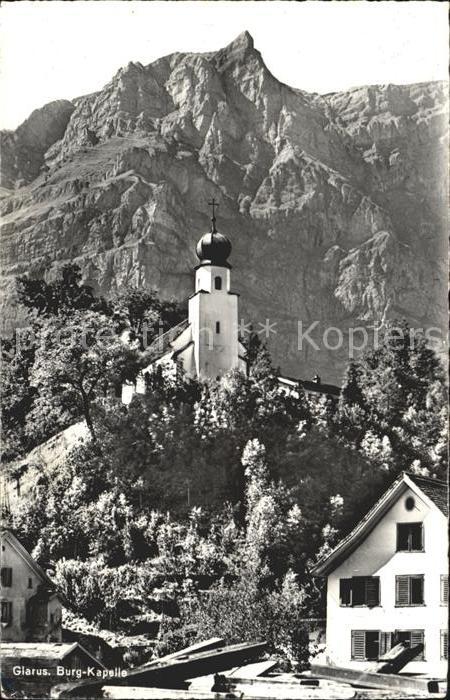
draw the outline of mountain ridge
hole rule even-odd
[[[338,381],[349,354],[345,346],[338,351],[298,347],[298,321],[319,323],[320,329],[336,325],[346,339],[352,324],[369,330],[392,316],[405,316],[411,323],[444,328],[446,310],[442,300],[445,281],[446,99],[444,83],[358,87],[324,96],[285,86],[272,75],[248,33],[243,33],[222,50],[200,54],[173,53],[144,66],[132,62],[120,69],[102,89],[51,111],[55,125],[45,152],[33,150],[23,138],[2,135],[2,185],[10,189],[1,199],[6,326],[12,327],[15,274],[52,277],[66,260],[79,261],[85,281],[107,296],[126,284],[157,287],[163,296],[185,297],[191,292],[195,242],[208,226],[208,200],[212,195],[221,200],[217,223],[232,241],[233,286],[240,291],[242,317],[262,324],[270,317],[278,330],[267,340],[284,372],[307,378],[318,371],[326,381]]]

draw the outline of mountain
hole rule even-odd
[[[20,313],[14,305],[14,276],[22,274],[52,278],[63,263],[74,259],[81,267],[85,281],[107,296],[126,284],[158,288],[163,296],[182,299],[192,293],[195,242],[209,226],[209,198],[219,199],[218,228],[232,240],[233,287],[241,293],[241,316],[260,330],[267,318],[273,324],[269,344],[284,373],[308,378],[318,371],[324,381],[339,381],[348,354],[346,344],[349,327],[360,326],[370,330],[388,318],[405,317],[415,326],[445,328],[447,311],[442,290],[446,289],[447,103],[445,83],[369,86],[326,95],[312,94],[284,85],[270,73],[247,31],[222,50],[205,54],[175,53],[145,66],[130,62],[100,91],[74,100],[54,102],[36,111],[14,132],[2,132],[1,212],[2,218],[3,315],[6,331],[21,321]],[[317,349],[306,341],[298,348],[298,320],[306,330],[315,321]],[[338,350],[327,349],[319,338],[330,327],[327,342],[332,348],[343,334],[344,346]]]

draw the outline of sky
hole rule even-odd
[[[362,85],[394,83],[403,84],[432,80],[448,80],[448,3],[435,1],[385,2],[323,2],[315,0],[305,2],[203,1],[183,2],[85,0],[29,2],[3,2],[0,8],[0,128],[15,128],[35,109],[55,99],[69,99],[101,89],[120,67],[131,61],[139,61],[145,65],[159,57],[177,51],[212,51],[225,46],[244,30],[249,31],[268,68],[282,82],[307,91],[325,93]]]

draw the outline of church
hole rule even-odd
[[[231,266],[228,261],[232,250],[231,243],[227,237],[217,231],[215,209],[218,205],[214,198],[210,204],[212,208],[211,229],[200,238],[196,247],[196,252],[199,262],[195,269],[194,293],[188,299],[188,318],[156,339],[147,350],[152,360],[137,378],[136,383],[126,382],[122,388],[122,402],[129,405],[135,393],[145,394],[146,386],[145,375],[156,367],[160,367],[166,376],[175,376],[179,371],[195,379],[216,379],[235,369],[244,372],[248,371],[245,348],[239,338],[238,294],[231,289]],[[295,395],[300,386],[309,395],[339,396],[339,389],[332,385],[322,384],[318,375],[311,382],[280,376],[278,378],[280,390]]]
[[[145,374],[155,367],[161,367],[166,376],[174,375],[178,370],[196,379],[219,378],[231,370],[237,369],[243,372],[247,371],[244,345],[239,341],[238,328],[238,294],[231,289],[231,266],[228,261],[232,248],[229,239],[217,231],[215,211],[217,204],[213,198],[212,204],[213,210],[210,232],[204,234],[197,243],[196,252],[199,262],[195,269],[195,290],[188,300],[188,318],[157,339],[149,348],[149,353],[153,355],[151,363],[144,369],[134,385],[130,383],[124,385],[122,391],[122,401],[126,404],[130,403],[134,393],[145,393]]]

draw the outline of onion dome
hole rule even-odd
[[[228,238],[216,230],[216,219],[213,211],[211,231],[202,236],[197,245],[196,250],[197,255],[202,264],[209,264],[221,266],[228,266],[227,260],[231,252],[232,248],[231,243]],[[217,205],[214,201],[216,207]]]
[[[223,266],[227,264],[227,259],[231,252],[232,247],[230,242],[227,237],[215,231],[213,231],[203,235],[199,241],[196,248],[196,252],[199,259],[202,263],[210,263],[208,264]]]

